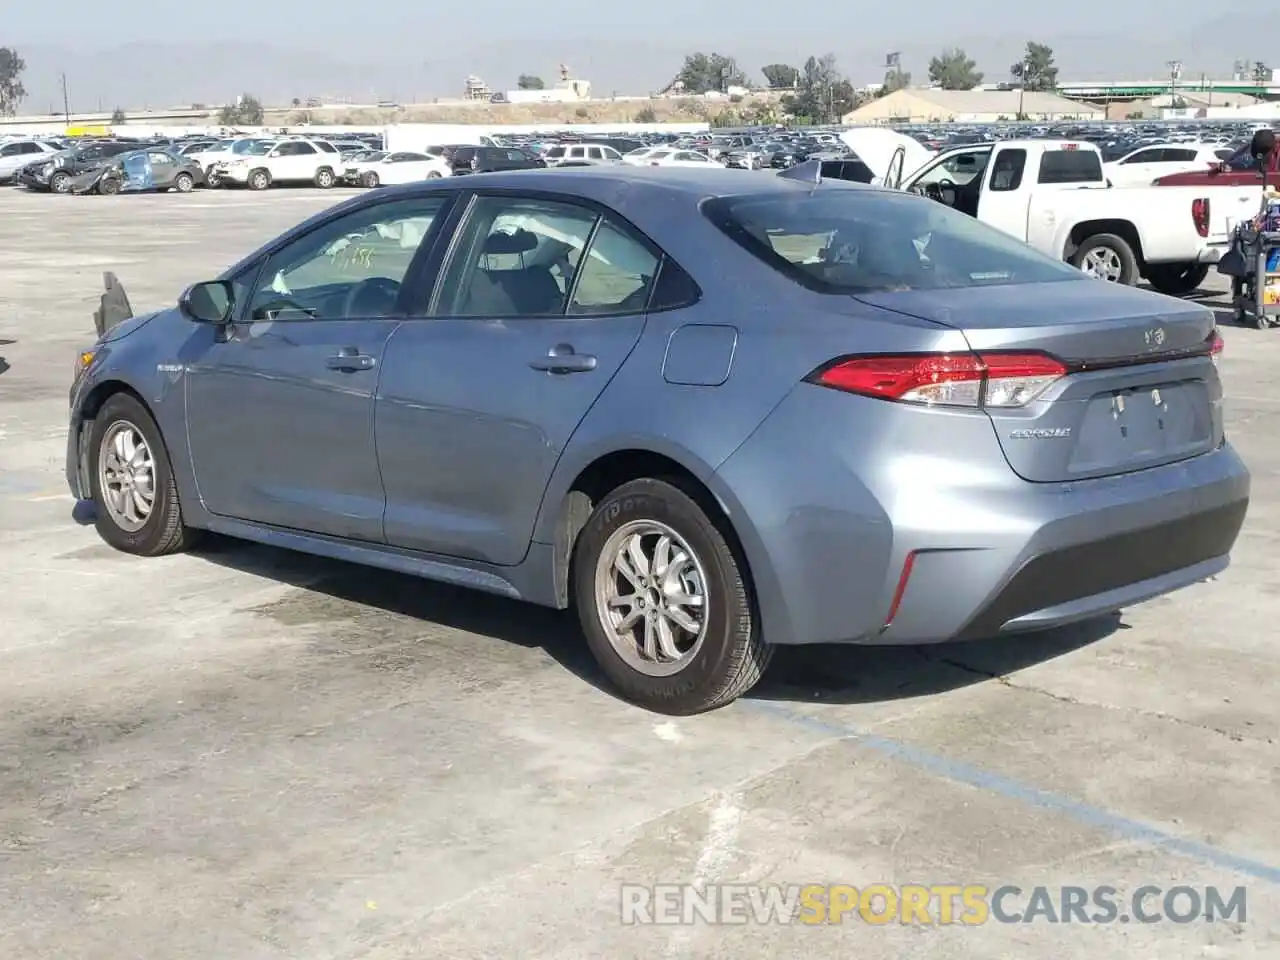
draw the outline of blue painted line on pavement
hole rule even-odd
[[[1183,838],[1141,822],[1008,777],[962,763],[912,745],[850,727],[825,721],[775,703],[748,700],[750,706],[816,732],[849,739],[873,751],[923,771],[951,781],[966,784],[1033,807],[1066,816],[1084,825],[1106,830],[1123,839],[1145,843],[1165,851],[1238,873],[1244,876],[1280,885],[1280,867],[1235,854],[1209,844]]]

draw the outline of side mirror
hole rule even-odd
[[[195,322],[214,324],[224,324],[230,321],[234,304],[231,285],[225,281],[209,281],[192,285],[179,297],[178,306],[183,314]]]

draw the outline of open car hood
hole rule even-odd
[[[875,177],[875,183],[879,184],[883,182],[895,154],[900,148],[904,155],[901,173],[905,177],[921,167],[933,157],[932,153],[915,139],[888,129],[868,128],[853,128],[841,133],[840,138],[849,149],[870,168]]]

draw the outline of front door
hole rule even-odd
[[[401,287],[418,250],[434,239],[433,227],[446,199],[438,196],[389,201],[329,220],[276,250],[245,289],[233,324],[213,333],[194,361],[188,361],[186,377],[188,432],[198,490],[206,508],[220,516],[346,538],[380,542],[385,501],[374,443],[374,398],[388,341],[403,315]]]
[[[376,419],[379,459],[387,496],[385,531],[388,543],[427,552],[508,565],[520,562],[526,554],[547,482],[576,428],[637,343],[644,326],[644,312],[660,257],[624,225],[602,218],[593,208],[531,197],[492,194],[476,198],[446,264],[428,318],[406,320],[392,337],[379,390]]]

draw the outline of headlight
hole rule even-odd
[[[42,165],[39,169],[39,173],[47,174],[51,172],[54,166],[52,162]]]

